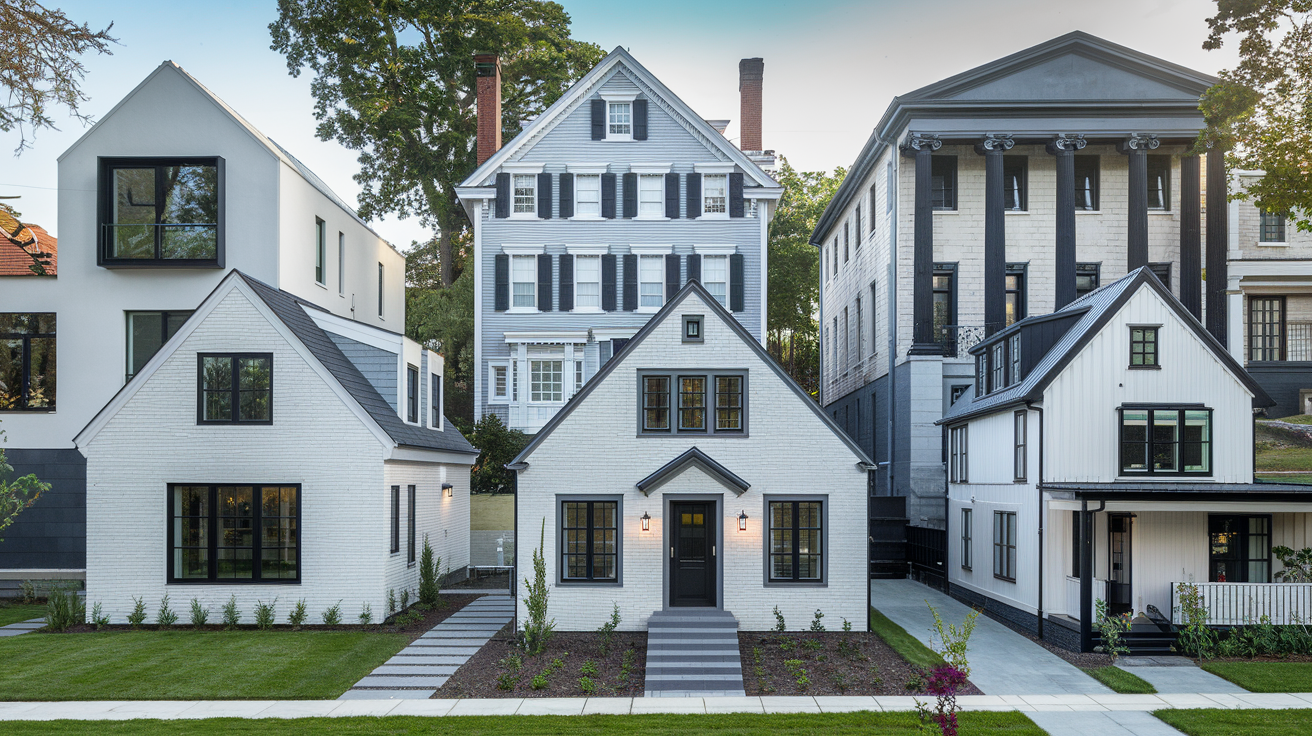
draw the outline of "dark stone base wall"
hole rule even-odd
[[[1030,636],[1038,636],[1038,616],[969,589],[959,586],[952,586],[950,593],[952,597],[975,608],[982,610],[984,614],[1018,632]],[[1044,622],[1042,639],[1062,648],[1075,652],[1080,652],[1079,631],[1073,627],[1075,622],[1060,621],[1048,616]]]
[[[51,489],[42,495],[33,506],[21,512],[14,523],[3,532],[4,541],[0,543],[0,569],[86,569],[86,461],[76,449],[51,450],[6,448],[7,461],[14,467],[14,478],[33,473],[40,480],[51,484]]]
[[[1079,633],[1076,627],[1078,622],[1064,620],[1053,617],[1048,617],[1045,622],[1043,640],[1070,651],[1081,652]]]

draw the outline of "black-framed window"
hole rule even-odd
[[[846,263],[850,260],[850,220],[844,222],[843,233],[843,262]]]
[[[1010,263],[1006,265],[1005,282],[1005,325],[1008,326],[1027,317],[1027,263]]]
[[[1211,475],[1212,438],[1211,433],[1211,410],[1207,408],[1143,407],[1121,407],[1120,412],[1120,470],[1123,475],[1151,474],[1158,475]]]
[[[223,159],[210,158],[182,158],[100,159],[98,264],[105,266],[149,266],[154,265],[212,267],[223,266]]]
[[[877,230],[877,184],[871,183],[869,190],[870,213],[869,222],[869,228],[872,239]]]
[[[563,538],[562,561],[562,582],[583,581],[617,582],[618,578],[618,503],[614,501],[562,501],[562,530]]]
[[[1096,211],[1100,209],[1099,195],[1100,181],[1100,155],[1074,155],[1075,196],[1075,206],[1077,210]]]
[[[398,554],[400,550],[400,485],[392,485],[391,489],[390,540],[390,547],[389,549],[391,554]]]
[[[823,580],[823,501],[769,501],[769,582],[817,582]]]
[[[408,566],[413,566],[416,562],[416,485],[407,485],[407,562]]]
[[[1260,212],[1259,243],[1284,243],[1286,239],[1286,218],[1284,214],[1271,213],[1264,210]]]
[[[949,481],[955,483],[968,483],[968,425],[954,426],[949,431]]]
[[[406,415],[407,421],[411,423],[419,423],[419,373],[418,368],[412,365],[407,365],[406,396],[406,404],[407,408]]]
[[[1249,310],[1249,361],[1279,361],[1284,359],[1285,335],[1285,298],[1281,296],[1248,296]]]
[[[1080,511],[1071,511],[1072,526],[1071,541],[1072,541],[1071,572],[1071,577],[1080,578],[1081,538],[1081,534]]]
[[[973,557],[973,508],[961,508],[960,554],[961,568],[968,570],[972,569]]]
[[[670,376],[646,376],[642,377],[643,395],[643,431],[657,431],[668,432],[670,428]]]
[[[644,372],[639,377],[640,433],[665,435],[674,433],[687,434],[745,435],[747,430],[747,376],[745,372],[731,371],[700,373],[678,372]]]
[[[1171,184],[1171,155],[1146,155],[1147,179],[1147,192],[1148,196],[1147,209],[1152,210],[1170,210]]]
[[[932,208],[936,210],[957,210],[957,157],[953,155],[933,155],[931,159],[931,196]]]
[[[380,261],[378,264],[377,284],[378,298],[377,311],[380,318],[384,316],[384,265]]]
[[[699,343],[704,342],[704,334],[702,330],[703,324],[703,315],[683,315],[683,342],[692,342]]]
[[[1159,328],[1154,326],[1131,326],[1129,330],[1130,334],[1130,368],[1152,368],[1159,367],[1158,342],[1158,336]]]
[[[1171,268],[1172,264],[1168,262],[1149,263],[1149,269],[1165,287],[1169,290],[1171,289]]]
[[[862,240],[863,231],[862,220],[863,207],[859,202],[854,211],[855,220],[855,224],[854,228],[855,232],[855,247],[859,250]]]
[[[1016,512],[1004,511],[994,511],[993,538],[994,542],[993,577],[1013,582],[1015,581],[1016,563]]]
[[[949,405],[953,404],[965,394],[970,389],[970,385],[952,385],[950,388],[950,398]]]
[[[316,241],[315,282],[322,285],[326,283],[326,223],[322,219],[315,217],[316,233]]]
[[[1013,450],[1014,482],[1025,482],[1027,475],[1027,423],[1028,413],[1025,409],[1014,412],[1014,439]]]
[[[53,411],[56,407],[56,313],[0,313],[0,411]]]
[[[1012,211],[1026,211],[1028,207],[1027,183],[1028,165],[1028,156],[1020,155],[1008,155],[1003,157],[1003,197],[1004,209]]]
[[[1100,263],[1077,263],[1076,268],[1076,289],[1077,295],[1081,296],[1099,288],[1100,284]]]
[[[173,583],[298,583],[300,579],[300,484],[256,485],[215,485],[169,484],[167,489],[168,537],[168,582]]]
[[[434,429],[442,429],[443,424],[442,417],[442,378],[439,374],[433,373],[430,376],[430,393],[429,391],[431,419],[430,420],[430,427]]]
[[[678,396],[679,400],[678,413],[678,430],[683,431],[704,431],[707,426],[706,410],[707,406],[706,397],[707,389],[705,376],[678,376]]]
[[[126,377],[129,381],[158,351],[177,331],[192,313],[191,311],[131,311],[126,313],[127,325],[127,369]]]
[[[1267,515],[1209,515],[1209,582],[1269,583],[1271,579],[1271,517]]]
[[[955,263],[935,263],[932,279],[932,314],[935,339],[941,343],[955,347],[956,337],[947,327],[956,324],[957,270]]]
[[[272,424],[272,353],[237,354],[198,354],[198,424]]]
[[[1022,379],[1021,359],[1022,355],[1021,341],[1022,336],[1018,333],[1010,336],[1007,341],[1008,345],[1008,355],[1009,359],[1008,376],[1012,384],[1019,383]]]
[[[987,380],[988,376],[987,365],[987,354],[984,350],[976,355],[976,398],[982,397],[988,393]]]
[[[715,376],[715,432],[739,432],[744,429],[743,416],[743,380],[741,376]]]
[[[1006,355],[1006,345],[1004,341],[998,341],[989,348],[990,375],[989,382],[989,391],[992,392],[1000,390],[1008,385],[1006,371],[1007,366]]]

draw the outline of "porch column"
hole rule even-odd
[[[1227,306],[1226,302],[1228,239],[1228,180],[1224,158],[1224,150],[1218,146],[1210,148],[1207,155],[1206,230],[1206,262],[1207,276],[1206,299],[1206,325],[1209,332],[1223,345],[1227,345]]]
[[[1092,625],[1093,611],[1093,529],[1093,512],[1089,512],[1087,500],[1081,500],[1079,549],[1080,591],[1080,617],[1079,626],[1081,651],[1086,652],[1092,651],[1093,645]]]
[[[1046,146],[1048,152],[1056,157],[1056,216],[1055,239],[1055,300],[1054,311],[1060,309],[1077,298],[1076,275],[1076,238],[1074,152],[1087,146],[1083,134],[1062,134]]]
[[[991,335],[1005,327],[1006,317],[1006,296],[1005,292],[1006,260],[1003,154],[1015,145],[1009,134],[988,134],[983,141],[975,146],[976,153],[985,156],[986,170],[984,241],[984,320],[985,336]]]
[[[1198,155],[1186,155],[1181,157],[1180,209],[1181,213],[1180,244],[1180,299],[1184,307],[1197,319],[1202,320],[1201,207],[1200,163]]]
[[[931,179],[932,175],[932,152],[939,149],[942,143],[936,135],[911,133],[902,150],[904,155],[913,156],[915,161],[915,190],[913,250],[913,341],[909,355],[942,355],[942,349],[933,333],[933,300],[932,289],[933,267],[933,213]]]
[[[1142,134],[1133,134],[1119,145],[1119,150],[1129,158],[1129,178],[1127,228],[1127,273],[1148,265],[1147,204],[1147,179],[1146,156],[1148,150],[1159,148],[1160,142],[1154,135]]]

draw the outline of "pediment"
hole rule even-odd
[[[676,482],[686,491],[704,491],[713,489],[715,485],[722,486],[740,496],[750,488],[750,484],[694,446],[635,484],[639,491],[646,495],[657,489]]]

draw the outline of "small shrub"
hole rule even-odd
[[[361,625],[367,626],[371,624],[373,620],[373,616],[370,603],[366,602],[363,606],[362,610],[358,617],[358,619]]]
[[[806,639],[801,642],[802,646],[814,652],[820,651],[823,647],[823,643],[817,639]]]
[[[587,660],[580,666],[580,673],[583,675],[596,675],[600,672],[597,666],[592,660]]]
[[[852,623],[845,618],[842,618],[843,622],[842,629],[844,632],[849,633],[852,631]]]
[[[1097,599],[1095,609],[1095,626],[1101,634],[1103,651],[1111,657],[1114,664],[1120,656],[1128,654],[1129,650],[1122,640],[1122,636],[1130,630],[1130,614],[1124,614],[1117,616],[1111,615],[1107,604],[1105,600]],[[954,664],[950,659],[949,664]],[[968,669],[964,671],[968,674]]]
[[[794,680],[798,688],[804,690],[809,686],[810,682],[807,671],[803,666],[803,660],[796,659],[784,660],[785,669]]]
[[[519,676],[511,673],[503,673],[497,677],[496,684],[498,689],[505,691],[512,691],[519,682]]]
[[[590,676],[582,676],[579,680],[579,686],[583,693],[590,695],[596,691],[596,685]]]
[[[916,700],[916,706],[921,721],[922,731],[936,728],[943,736],[956,736],[959,727],[957,717],[956,693],[967,681],[966,675],[951,665],[940,665],[931,671],[926,681],[926,686],[930,694],[936,697],[935,707],[931,710],[927,704]]]
[[[835,672],[831,677],[832,680],[836,688],[841,692],[846,692],[850,684],[849,680],[845,674],[841,672]]]
[[[427,535],[425,533],[421,555],[420,566],[420,582],[418,596],[420,602],[431,607],[438,607],[442,605],[440,593],[441,587],[440,575],[441,557],[435,557]]]
[[[261,601],[257,600],[257,604],[255,610],[255,623],[258,629],[263,630],[270,630],[276,621],[275,609],[277,597],[271,603],[265,604]]]
[[[395,589],[389,588],[387,595],[387,615],[391,616],[397,612],[397,600],[395,592]]]
[[[779,646],[781,650],[786,651],[791,651],[795,650],[797,646],[797,642],[792,639],[784,639]]]
[[[325,610],[322,614],[322,620],[324,625],[334,626],[341,624],[342,618],[340,605],[341,601],[339,601]]]
[[[1218,639],[1216,632],[1207,625],[1209,610],[1197,585],[1192,583],[1177,583],[1176,590],[1184,626],[1179,630],[1177,644],[1182,651],[1202,659],[1217,655]]]
[[[20,587],[22,599],[21,603],[30,604],[36,602],[36,591],[35,584],[30,580],[24,580],[20,582]]]
[[[604,657],[608,652],[612,644],[615,632],[622,619],[617,604],[613,602],[613,609],[609,620],[603,624],[598,630],[600,637],[599,654]]]
[[[233,630],[239,625],[242,617],[234,593],[222,609],[222,622],[226,630]]]
[[[523,663],[522,657],[517,653],[512,653],[498,663],[502,667],[512,672],[517,672],[522,669]]]
[[[302,598],[296,602],[289,613],[288,618],[288,623],[294,627],[299,628],[304,624],[308,616],[306,600]]]
[[[960,672],[963,678],[969,678],[970,669],[966,655],[969,639],[977,622],[978,610],[971,611],[960,626],[953,624],[945,625],[936,609],[926,601],[933,617],[935,630],[940,647],[935,649],[948,665]],[[931,635],[931,645],[935,639]]]
[[[99,630],[110,624],[109,617],[103,614],[101,602],[96,602],[92,608],[91,623]]]
[[[777,605],[775,606],[773,612],[776,619],[776,624],[773,630],[777,632],[785,632],[786,630],[785,618],[779,610]]]
[[[197,598],[193,598],[190,602],[190,623],[194,629],[200,629],[207,623],[209,614],[209,608],[202,606]]]
[[[400,609],[404,611],[405,609],[409,608],[410,592],[408,589],[403,589],[401,593],[400,600]]]
[[[547,673],[545,672],[537,674],[531,679],[530,687],[534,690],[539,690],[544,689],[549,686],[549,681]]]
[[[134,606],[132,613],[129,614],[127,618],[131,628],[135,629],[140,627],[142,623],[146,620],[147,614],[143,599],[133,596]]]
[[[170,608],[170,596],[166,595],[161,598],[160,606],[157,613],[157,626],[162,629],[176,624],[178,620],[178,614]]]
[[[813,620],[809,629],[813,632],[825,632],[826,630],[822,622],[824,615],[820,609],[816,609]]]
[[[532,558],[535,579],[530,583],[526,577],[523,585],[528,596],[524,599],[527,615],[521,633],[521,646],[530,655],[540,654],[545,648],[554,631],[554,620],[548,620],[548,609],[549,589],[546,579],[543,551],[545,540],[545,517],[543,520],[539,547],[534,550]]]
[[[558,657],[553,659],[548,667],[548,671],[552,673],[564,669],[564,660]]]
[[[618,678],[621,685],[627,684],[633,669],[636,657],[636,653],[634,649],[630,648],[623,653],[621,661],[621,669]]]
[[[46,626],[53,631],[62,632],[75,625],[84,623],[86,615],[85,605],[75,588],[63,585],[55,585],[49,589],[47,596]]]

